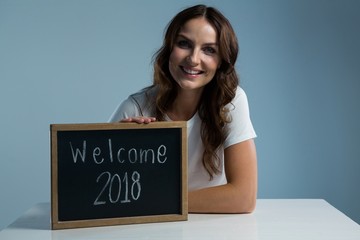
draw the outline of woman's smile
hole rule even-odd
[[[199,75],[204,73],[204,71],[199,70],[187,67],[181,66],[180,65],[181,70],[186,74],[184,75],[190,75],[191,77],[195,77],[199,76]]]

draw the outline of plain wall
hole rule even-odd
[[[50,202],[50,159],[49,124],[54,123],[81,123],[106,122],[117,105],[130,94],[150,84],[152,80],[151,57],[161,45],[164,29],[169,20],[182,8],[198,3],[205,3],[217,7],[229,18],[239,38],[240,52],[237,66],[242,86],[248,95],[252,119],[258,135],[256,139],[259,165],[259,198],[323,198],[360,224],[360,140],[360,43],[360,0],[297,0],[201,1],[155,1],[35,0],[0,0],[0,107],[1,111],[0,164],[0,229],[4,228],[37,202]]]

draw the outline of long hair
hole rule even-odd
[[[169,23],[166,30],[162,47],[154,54],[154,76],[153,85],[158,87],[158,92],[155,105],[155,112],[157,119],[163,120],[166,113],[174,101],[177,95],[177,84],[171,75],[169,69],[169,59],[177,36],[182,26],[188,21],[195,18],[203,17],[214,27],[217,33],[217,40],[219,44],[219,52],[221,60],[221,64],[212,80],[205,86],[198,108],[199,115],[202,121],[201,130],[201,135],[204,146],[203,158],[202,161],[212,180],[214,174],[218,174],[221,170],[217,150],[221,147],[225,140],[226,134],[224,131],[225,124],[232,120],[227,117],[228,109],[224,108],[235,96],[236,89],[238,85],[238,78],[234,67],[238,53],[238,43],[236,35],[230,23],[217,9],[203,5],[197,5],[180,11]]]

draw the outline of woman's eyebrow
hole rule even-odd
[[[188,41],[191,42],[193,41],[191,40],[187,37],[184,35],[180,33],[177,35],[177,38],[183,38]]]
[[[194,42],[183,34],[181,33],[180,32],[177,36],[177,38],[183,38],[188,41],[192,43]],[[208,46],[217,46],[219,45],[215,42],[216,43],[210,42],[209,43],[205,43],[201,45]]]

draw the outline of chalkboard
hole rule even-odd
[[[52,229],[58,229],[141,223],[187,220],[187,143],[186,122],[156,122],[148,124],[124,123],[72,124],[50,124],[51,142],[51,205]]]

